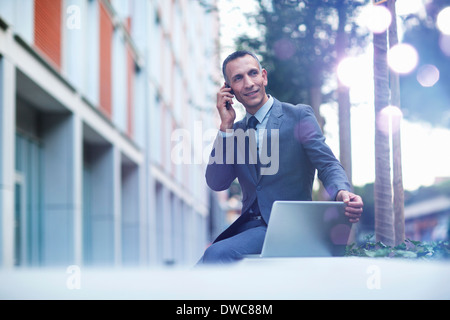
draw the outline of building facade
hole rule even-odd
[[[217,12],[207,9],[216,1],[162,0],[0,0],[0,266],[42,266],[65,265],[108,266],[136,266],[195,263],[210,240],[210,216],[220,212],[220,206],[214,203],[217,195],[210,192],[204,180],[205,156],[210,140],[205,137],[205,132],[216,127],[215,96],[220,69],[218,41],[219,25]]]
[[[428,199],[416,202],[405,206],[405,237],[412,240],[429,242],[434,241],[448,241],[450,238],[450,197],[443,195],[436,195]]]

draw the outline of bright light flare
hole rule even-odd
[[[390,11],[384,6],[374,5],[376,6],[369,6],[364,9],[359,17],[358,22],[361,26],[367,27],[371,32],[376,33],[382,33],[388,29],[392,21],[392,17]]]
[[[348,87],[354,87],[360,84],[362,78],[361,73],[364,69],[361,60],[355,57],[347,57],[342,60],[339,64],[337,68],[337,76],[340,82],[344,85]]]
[[[400,108],[396,106],[390,105],[381,110],[381,113],[388,117],[396,118],[400,118],[404,115],[403,114]]]
[[[440,73],[437,67],[433,65],[428,64],[420,67],[417,74],[417,81],[424,87],[431,87],[435,85],[438,81],[440,76]]]
[[[418,61],[418,54],[416,49],[412,46],[408,44],[398,44],[390,49],[388,53],[388,63],[391,69],[396,72],[400,74],[407,74],[414,70],[417,65]]]
[[[400,124],[403,117],[403,114],[400,108],[396,106],[389,105],[381,110],[378,115],[377,127],[386,135],[392,134],[400,130]]]
[[[437,16],[436,24],[438,28],[442,33],[446,35],[450,35],[450,7],[445,7],[447,8],[442,9]]]
[[[420,11],[424,9],[424,5],[422,0],[397,0],[396,3],[396,11],[397,15],[402,16],[406,16],[410,14],[416,14],[420,12]]]

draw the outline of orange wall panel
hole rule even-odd
[[[127,88],[128,86],[127,95],[128,93],[127,100],[127,134],[132,138],[134,134],[134,101],[133,97],[134,93],[133,88],[134,88],[135,66],[133,56],[130,48],[127,48],[127,75],[128,79],[127,80]]]
[[[106,9],[103,4],[99,1],[100,7],[100,48],[99,52],[100,56],[100,94],[100,108],[110,119],[112,114],[112,44],[112,40],[114,29],[111,19]]]
[[[57,69],[61,69],[61,47],[62,25],[62,0],[35,0],[34,21],[34,43],[37,49],[46,56]]]

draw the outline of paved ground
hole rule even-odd
[[[92,269],[84,268],[24,269],[0,270],[0,299],[144,299],[187,300],[272,299],[361,299],[365,300],[382,299],[450,299],[450,261],[435,262],[411,260],[354,258],[291,258],[288,259],[247,260],[231,267],[198,268],[140,269]]]

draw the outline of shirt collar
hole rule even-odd
[[[268,95],[269,99],[268,100],[254,115],[259,122],[261,124],[269,111],[273,104],[274,100],[272,96]],[[252,116],[251,114],[247,112],[246,115],[246,122]]]

